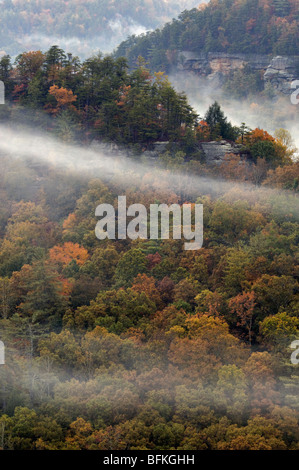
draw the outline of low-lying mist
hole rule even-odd
[[[258,95],[252,96],[245,99],[235,99],[225,93],[220,85],[213,84],[208,80],[191,73],[185,73],[177,72],[170,75],[170,80],[174,87],[179,91],[183,91],[187,94],[189,102],[199,114],[202,118],[210,105],[217,100],[223,109],[224,113],[233,124],[239,126],[243,122],[252,129],[259,127],[273,134],[276,129],[283,128],[290,132],[297,148],[299,148],[298,116],[299,107],[291,104],[290,97],[285,95],[276,95],[276,98],[266,98],[262,100]]]
[[[282,215],[289,214],[291,209],[294,218],[299,220],[299,208],[295,194],[287,191],[280,191],[267,187],[258,187],[249,183],[240,183],[207,176],[197,176],[185,170],[184,165],[178,170],[163,169],[156,161],[144,161],[143,157],[127,158],[125,150],[116,156],[109,152],[104,152],[95,144],[87,147],[66,144],[50,136],[30,129],[24,130],[16,130],[4,125],[0,125],[0,152],[15,159],[39,162],[55,169],[88,179],[98,178],[104,182],[113,184],[119,191],[119,195],[128,188],[133,188],[143,190],[145,175],[147,183],[156,187],[161,186],[166,190],[181,194],[193,201],[202,196],[207,195],[218,198],[229,195],[232,200],[244,200],[253,204],[258,203],[266,206],[271,213],[271,205],[274,200],[276,208]]]
[[[221,198],[226,197],[230,201],[241,201],[262,207],[262,212],[276,213],[281,216],[292,214],[294,220],[299,220],[299,211],[298,198],[292,193],[244,183],[237,183],[216,178],[188,174],[181,165],[181,170],[166,170],[160,167],[156,161],[147,162],[140,158],[127,158],[125,151],[119,156],[104,152],[95,144],[88,147],[66,144],[48,135],[29,128],[23,130],[0,125],[0,156],[31,165],[37,163],[74,177],[75,185],[79,175],[83,179],[92,179],[97,178],[118,189],[121,196],[128,187],[144,191],[144,179],[157,187],[162,186],[167,190],[179,193],[189,194],[191,201],[205,195]],[[5,370],[8,377],[17,375],[18,382],[17,386],[29,396],[34,396],[37,403],[41,404],[54,403],[56,399],[62,407],[68,405],[67,399],[71,400],[73,412],[79,413],[96,397],[106,397],[113,410],[122,404],[122,390],[131,390],[132,385],[137,392],[130,397],[130,405],[136,414],[144,395],[152,390],[163,390],[166,395],[165,402],[171,405],[173,401],[173,391],[177,392],[177,403],[194,407],[194,399],[220,412],[224,412],[219,404],[219,386],[213,383],[210,377],[199,378],[193,383],[183,372],[174,374],[172,366],[168,370],[164,362],[158,363],[149,375],[151,355],[146,359],[146,351],[132,345],[130,351],[138,357],[138,373],[132,373],[129,367],[124,372],[107,368],[93,369],[83,362],[81,368],[72,372],[69,366],[62,363],[57,367],[47,363],[48,358],[40,357],[33,366],[32,360],[22,357],[21,366],[18,362],[18,350],[7,348],[7,365]],[[247,415],[252,412],[251,395],[245,395],[240,409],[239,388],[233,383],[225,395],[230,407],[239,416]],[[293,398],[281,383],[276,385],[284,404],[292,406]],[[240,346],[243,364],[250,353],[249,348],[244,348],[244,356]],[[80,352],[81,337],[76,333],[77,340],[76,347]],[[182,397],[179,386],[184,394],[190,389],[190,396]],[[160,382],[156,382],[155,375],[161,376]],[[255,389],[249,381],[248,389]],[[211,354],[208,364],[214,360]],[[63,392],[67,398],[62,402]],[[119,402],[113,397],[119,395]]]

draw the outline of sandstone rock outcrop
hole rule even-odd
[[[278,56],[274,57],[266,55],[214,53],[199,54],[183,51],[179,53],[178,66],[178,70],[186,72],[190,72],[207,79],[216,84],[223,84],[231,72],[241,68],[246,64],[250,66],[252,70],[262,72],[265,84],[265,86],[271,86],[276,93],[291,94],[292,91],[291,86],[292,81],[299,79],[298,72],[299,56],[294,56],[290,57],[286,56]]]
[[[209,165],[217,165],[222,163],[224,159],[227,154],[232,154],[239,155],[244,157],[246,155],[242,155],[242,146],[235,144],[233,144],[225,140],[220,141],[203,142],[200,144],[204,155],[205,163]]]
[[[278,56],[273,58],[268,67],[264,75],[265,83],[269,83],[277,91],[284,94],[292,94],[291,82],[299,78],[296,75],[296,58]],[[299,58],[297,58],[297,59],[299,63]]]

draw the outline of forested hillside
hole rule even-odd
[[[9,56],[4,56],[0,61],[0,79],[5,83],[7,106],[2,106],[2,119],[6,122],[14,118],[19,109],[30,109],[34,112],[42,111],[45,117],[50,117],[54,133],[66,141],[90,139],[99,137],[123,144],[137,144],[148,143],[152,141],[174,139],[182,137],[182,124],[185,130],[192,129],[197,121],[197,115],[188,103],[185,95],[174,90],[167,77],[162,73],[150,74],[142,59],[136,69],[129,73],[126,60],[122,58],[116,59],[109,57],[95,56],[81,63],[78,58],[66,53],[55,45],[45,53],[33,51],[19,55],[16,60],[16,65],[12,66]],[[40,125],[50,126],[41,120]]]
[[[118,1],[4,0],[1,4],[0,28],[3,50],[0,60],[0,79],[5,84],[5,104],[0,104],[0,450],[146,450],[150,451],[197,450],[299,450],[299,347],[299,161],[293,138],[282,124],[285,115],[296,123],[298,107],[274,97],[264,84],[260,71],[245,66],[230,72],[224,89],[211,97],[185,74],[182,81],[196,107],[191,106],[187,95],[175,88],[165,70],[177,65],[178,51],[280,54],[299,54],[298,0],[212,0],[207,6],[183,12],[177,20],[139,38],[133,36],[119,47],[116,56],[99,53],[80,57],[58,46],[42,47],[49,35],[77,38],[82,49],[96,38],[111,36],[113,41],[128,31],[154,27],[194,2]],[[203,205],[203,244],[200,249],[186,250],[184,240],[158,236],[97,239],[95,230],[99,219],[95,209],[103,203],[114,206],[116,227],[124,215],[118,205],[118,196],[126,196],[127,205],[142,204],[148,215],[152,204],[179,205],[178,212],[186,203],[190,209],[190,231],[196,228],[196,204]],[[254,122],[248,126],[250,109],[275,124],[273,131]],[[223,95],[238,112],[237,124],[229,121],[222,105]],[[225,149],[221,159],[208,157],[218,147]],[[28,50],[22,40],[39,42],[39,47]],[[13,59],[7,53],[11,51],[19,51]],[[243,100],[251,102],[246,109]]]
[[[299,4],[297,0],[213,0],[206,5],[202,5],[197,9],[185,11],[176,19],[154,32],[150,32],[140,37],[132,36],[120,45],[117,51],[117,56],[126,56],[132,65],[140,54],[147,59],[153,69],[162,67],[166,68],[177,63],[177,51],[193,51],[199,54],[203,52],[217,52],[292,55],[298,55],[299,47]]]
[[[125,59],[97,56],[81,63],[54,45],[45,54],[40,51],[21,54],[13,67],[7,56],[2,59],[0,69],[10,99],[1,108],[0,145],[0,336],[5,345],[6,363],[0,366],[0,448],[13,450],[58,449],[136,450],[272,450],[299,449],[298,364],[291,363],[291,342],[298,338],[298,246],[299,218],[297,197],[299,174],[290,135],[280,128],[274,136],[261,129],[249,129],[244,122],[237,128],[227,120],[218,103],[211,103],[204,117],[197,116],[184,95],[177,93],[164,73],[151,74],[142,58],[132,72],[128,71]],[[151,203],[204,205],[204,241],[201,250],[185,251],[182,240],[97,240],[95,209],[101,203],[117,204],[118,195],[126,195],[128,205],[141,202],[148,210]],[[248,158],[230,154],[220,165],[208,166],[197,151],[200,144],[224,138],[241,146]],[[89,145],[93,141],[114,143],[134,150],[132,159],[103,154]],[[155,141],[164,142],[168,138],[170,146],[154,161],[145,159],[145,149]],[[174,153],[171,143],[178,145]]]
[[[220,183],[206,167],[195,162],[185,166],[180,155],[167,155],[140,179],[137,171],[124,171],[125,188],[116,179],[104,184],[95,162],[89,164],[93,177],[85,178],[82,170],[65,172],[56,168],[52,149],[48,162],[21,159],[1,150],[0,328],[6,351],[6,366],[0,366],[0,403],[1,447],[5,449],[83,449],[118,450],[131,449],[166,450],[176,449],[191,450],[218,449],[241,450],[298,449],[298,366],[292,365],[290,344],[298,335],[298,200],[283,188],[298,188],[298,162],[268,172],[261,194],[255,185],[242,187],[238,184],[251,178],[254,183],[265,169],[265,161],[251,168],[230,156],[217,172],[228,182],[217,199],[213,193]],[[118,194],[126,194],[128,204],[142,202],[148,208],[153,201],[172,203],[196,202],[204,204],[204,247],[199,251],[185,252],[181,241],[109,240],[100,242],[95,236],[95,207],[101,203],[115,204]],[[190,178],[183,184],[170,185],[172,173],[178,171]],[[57,160],[65,158],[58,142]],[[209,178],[208,189],[202,185],[202,177]],[[40,148],[41,155],[47,155],[46,143]],[[1,140],[8,133],[1,129]],[[269,184],[278,190],[268,191]]]
[[[0,61],[0,78],[5,85],[7,103],[0,108],[0,120],[5,123],[28,122],[27,112],[30,111],[30,119],[42,130],[46,130],[66,142],[89,143],[94,140],[114,143],[129,149],[139,156],[157,142],[176,143],[178,149],[184,152],[187,160],[196,159],[201,162],[205,159],[199,143],[225,139],[242,146],[250,160],[256,164],[258,158],[264,158],[271,168],[290,162],[291,154],[283,142],[263,131],[249,129],[244,122],[234,127],[227,119],[217,102],[211,105],[205,116],[199,116],[189,103],[185,94],[176,92],[164,71],[151,73],[142,57],[138,58],[138,63],[134,70],[129,71],[126,59],[100,55],[92,57],[81,63],[78,58],[66,53],[57,46],[52,46],[47,52],[33,51],[20,54],[13,65],[9,56],[4,56]]]

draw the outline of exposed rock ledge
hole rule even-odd
[[[264,75],[265,83],[269,83],[277,90],[282,93],[287,94],[292,93],[291,83],[296,79],[298,79],[299,77],[296,76],[296,62],[299,61],[299,57],[295,58],[278,56],[273,58]]]
[[[227,154],[232,154],[239,155],[242,157],[248,157],[242,154],[242,145],[232,144],[225,140],[221,141],[203,142],[200,144],[204,154],[206,163],[210,165],[214,165],[221,164]]]
[[[291,82],[299,78],[298,73],[299,56],[276,56],[248,54],[234,54],[218,53],[196,54],[183,51],[179,53],[178,69],[185,72],[187,71],[203,77],[209,80],[220,84],[224,83],[227,76],[232,72],[243,67],[246,63],[251,66],[252,70],[261,71],[266,85],[270,85],[279,93],[292,94]]]
[[[199,143],[198,148],[202,153],[203,159],[207,165],[217,165],[222,163],[226,154],[232,154],[239,155],[243,158],[248,158],[247,154],[242,153],[242,146],[223,140],[219,141],[203,142]],[[91,145],[91,149],[100,154],[107,156],[116,157],[118,158],[133,157],[132,151],[119,146],[115,144],[110,144],[94,140]],[[179,144],[167,142],[156,142],[151,145],[151,149],[144,150],[141,155],[147,158],[149,163],[151,159],[153,162],[169,149],[173,154],[180,150]]]

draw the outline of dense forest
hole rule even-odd
[[[70,1],[60,0],[1,0],[0,29],[0,42],[2,50],[12,55],[16,55],[25,49],[30,50],[36,47],[47,47],[57,41],[66,46],[70,47],[82,56],[98,49],[105,51],[117,46],[122,40],[126,39],[129,35],[144,32],[160,26],[178,15],[182,10],[196,6],[202,1],[190,0],[179,1],[175,0],[120,0],[116,2],[112,0],[74,0]]]
[[[291,362],[291,342],[299,336],[298,248],[299,220],[297,197],[299,169],[290,135],[281,128],[273,136],[263,129],[249,129],[244,122],[237,128],[229,122],[217,102],[211,104],[204,116],[197,116],[184,94],[177,93],[163,72],[152,74],[140,56],[134,70],[128,71],[126,59],[96,56],[83,62],[53,45],[46,53],[36,51],[19,55],[14,66],[7,55],[0,62],[0,79],[6,83],[7,105],[1,106],[0,175],[0,330],[6,353],[6,364],[0,366],[0,445],[2,449],[194,450],[217,449],[242,450],[299,449],[298,366]],[[95,208],[102,203],[116,204],[118,195],[126,195],[128,204],[141,203],[147,207],[154,202],[204,204],[204,246],[199,251],[185,251],[181,240],[98,240],[95,235]],[[207,165],[199,151],[200,143],[223,139],[240,145],[248,158],[230,154],[216,167]],[[109,168],[117,168],[107,179],[100,152],[88,167],[89,143],[114,142],[124,150],[128,147],[134,151],[131,161],[110,156]],[[156,141],[169,142],[169,148],[154,161],[145,161],[144,150]],[[88,172],[64,155],[79,155]],[[48,137],[55,138],[55,147],[48,148]],[[40,145],[35,132],[46,136]],[[27,135],[34,139],[29,149]]]
[[[20,54],[13,65],[9,56],[4,56],[0,61],[0,80],[4,81],[7,104],[0,108],[0,121],[13,124],[19,121],[34,122],[35,126],[60,138],[65,142],[89,143],[95,140],[114,143],[127,148],[139,155],[157,141],[175,143],[178,149],[185,153],[185,159],[202,161],[203,156],[200,150],[199,142],[226,139],[242,146],[244,150],[255,164],[259,158],[264,159],[271,168],[287,163],[294,152],[289,150],[291,136],[287,137],[287,130],[284,136],[278,135],[278,139],[259,129],[251,130],[244,122],[234,127],[227,119],[217,102],[210,106],[203,118],[189,105],[186,95],[175,90],[165,72],[150,72],[144,59],[139,56],[135,70],[129,71],[126,59],[99,55],[92,57],[81,63],[78,57],[66,53],[57,46],[52,46],[47,52],[33,51]]]
[[[132,73],[128,73],[128,68],[125,58],[114,59],[110,57],[94,56],[81,64],[78,58],[66,53],[56,45],[44,54],[40,51],[32,51],[18,56],[13,67],[9,56],[4,56],[0,61],[0,79],[4,82],[8,105],[2,108],[2,115],[5,122],[23,106],[34,111],[43,110],[44,114],[55,118],[50,125],[54,125],[56,133],[62,136],[64,140],[71,140],[76,134],[79,139],[97,136],[121,143],[139,143],[179,136],[183,122],[186,128],[194,126],[197,116],[188,103],[185,95],[174,90],[165,74],[157,73],[152,76],[141,58],[139,65]]]
[[[203,4],[199,8],[181,13],[178,18],[153,32],[149,32],[140,36],[133,35],[121,44],[117,50],[117,56],[126,56],[130,64],[134,64],[140,54],[149,61],[151,69],[167,70],[178,62],[178,51],[189,51],[197,53],[216,52],[287,55],[298,55],[299,47],[299,5],[297,0],[212,0],[207,4]]]

